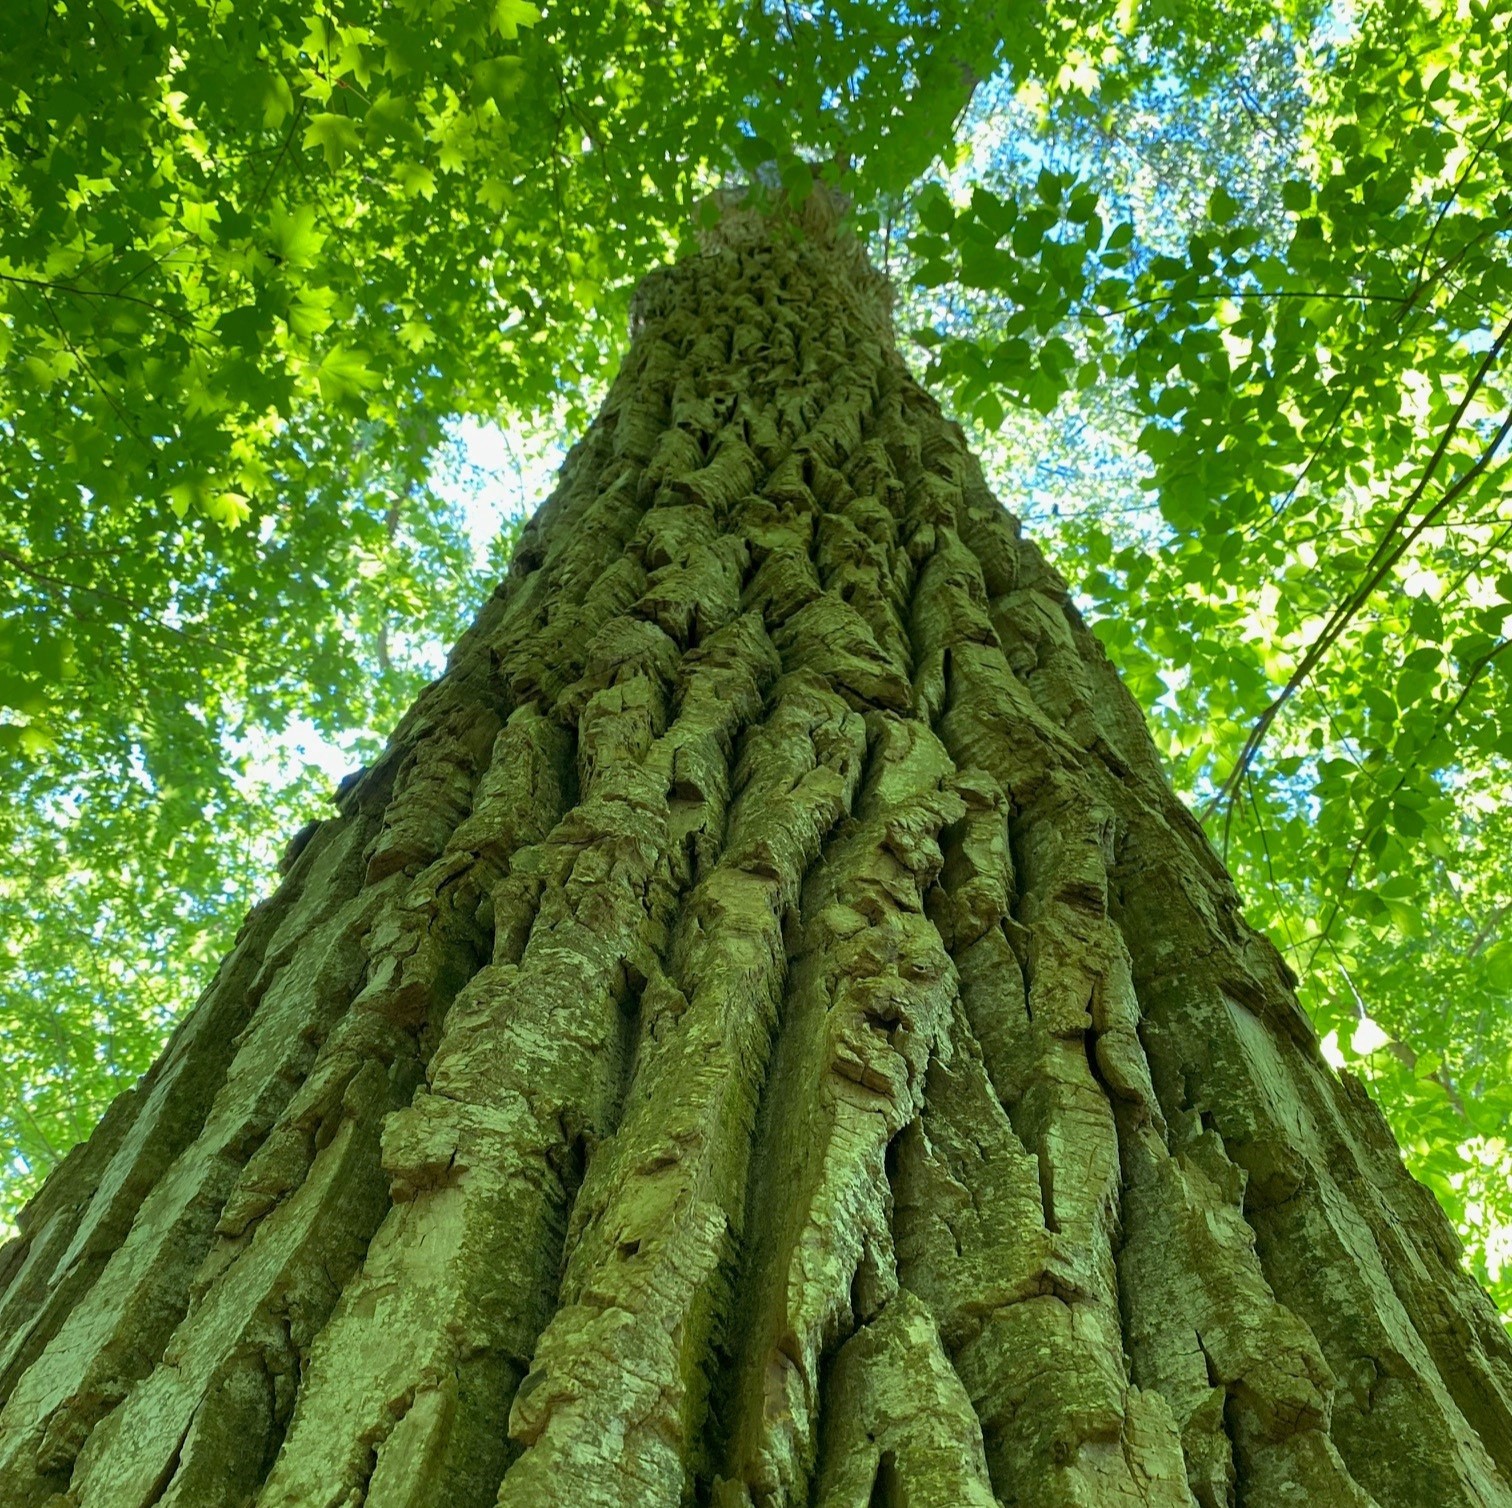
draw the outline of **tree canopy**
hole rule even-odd
[[[224,948],[288,836],[326,799],[320,770],[287,767],[300,736],[336,742],[359,764],[420,684],[507,557],[513,527],[476,549],[478,510],[503,517],[504,480],[473,475],[465,436],[482,423],[541,445],[579,430],[623,349],[631,289],[655,264],[693,253],[699,201],[719,181],[752,176],[801,197],[817,162],[854,197],[857,226],[901,288],[897,319],[922,369],[992,463],[998,492],[1057,557],[1260,921],[1286,953],[1329,1049],[1372,1080],[1410,1157],[1465,1231],[1478,1277],[1512,1297],[1512,882],[1508,802],[1512,736],[1512,504],[1505,482],[1512,192],[1507,3],[1367,0],[1355,9],[1163,0],[1018,5],[527,1],[17,0],[0,18],[0,748],[8,870],[0,882],[0,1135],[7,1172],[0,1211],[13,1208],[145,1064]]]

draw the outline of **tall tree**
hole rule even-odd
[[[114,1095],[147,1067],[325,783],[269,759],[270,742],[297,764],[312,733],[370,760],[509,556],[502,534],[488,563],[441,467],[460,421],[578,432],[620,356],[627,298],[641,270],[672,255],[693,201],[734,166],[844,155],[879,259],[915,290],[897,322],[936,355],[924,378],[966,423],[988,474],[1079,584],[1089,621],[1140,702],[1178,791],[1196,800],[1259,925],[1283,945],[1327,1054],[1366,1073],[1409,1160],[1465,1235],[1471,1268],[1512,1308],[1511,840],[1512,721],[1503,333],[1509,314],[1506,3],[1372,0],[1345,25],[1313,0],[1013,5],[906,0],[672,0],[647,6],[527,0],[157,0],[15,0],[0,13],[0,844],[13,858],[0,878],[0,1231]]]
[[[623,370],[495,593],[378,763],[339,792],[340,813],[292,843],[287,874],[150,1073],[47,1183],[0,1262],[0,1499],[19,1508],[499,1504],[1199,1504],[1512,1505],[1512,1349],[1491,1305],[1458,1269],[1455,1237],[1357,1083],[1327,1068],[1277,952],[1243,924],[1227,874],[1167,784],[1142,719],[1053,573],[988,491],[960,431],[909,376],[892,343],[887,285],[836,227],[835,200],[821,189],[794,220],[730,201],[706,251],[643,282]]]

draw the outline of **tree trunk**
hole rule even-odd
[[[624,370],[495,594],[376,765],[338,793],[340,814],[296,839],[286,875],[152,1070],[47,1182],[0,1261],[0,1502],[7,1508],[356,1508],[969,1505],[1367,1505],[1394,1508],[1512,1505],[1512,1350],[1492,1305],[1460,1271],[1456,1238],[1359,1085],[1324,1065],[1278,954],[1240,921],[1231,881],[1165,781],[1141,717],[1043,559],[989,493],[959,431],[908,375],[891,339],[887,288],[815,197],[802,241],[732,208],[711,251],[643,284]]]

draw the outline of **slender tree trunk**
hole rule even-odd
[[[813,200],[802,242],[732,209],[711,252],[646,280],[624,369],[497,592],[375,767],[339,793],[340,814],[292,844],[289,871],[152,1070],[45,1185],[0,1265],[0,1503],[6,1508],[474,1508],[1072,1505],[1512,1506],[1512,1351],[1493,1307],[1459,1270],[1457,1241],[1359,1085],[1325,1067],[1278,954],[1243,923],[1226,873],[1165,782],[1141,717],[1048,567],[989,493],[959,431],[909,377],[892,343],[886,287]]]

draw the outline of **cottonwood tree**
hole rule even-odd
[[[1330,1061],[1355,1054],[1409,1159],[1464,1235],[1471,1270],[1512,1306],[1512,1011],[1512,887],[1509,507],[1503,374],[1511,293],[1506,5],[1365,4],[1342,26],[1312,0],[1019,5],[875,0],[605,5],[587,0],[265,0],[238,8],[219,0],[12,0],[0,21],[0,847],[13,856],[0,895],[0,1230],[117,1093],[147,1068],[325,783],[265,759],[271,743],[297,761],[312,733],[370,759],[508,559],[504,530],[483,562],[449,473],[458,421],[579,434],[621,355],[629,290],[683,236],[690,205],[724,174],[769,160],[801,184],[804,158],[843,157],[876,256],[912,294],[895,312],[899,333],[933,352],[925,380],[969,430],[989,476],[1078,585],[1087,618],[1140,703],[1177,790],[1196,801],[1257,922],[1283,946]]]
[[[987,489],[964,440],[896,354],[886,285],[836,226],[837,200],[821,189],[794,218],[730,198],[707,249],[641,284],[624,367],[494,594],[377,764],[341,788],[338,813],[291,843],[286,875],[148,1075],[47,1182],[0,1261],[0,1501],[21,1508],[501,1504],[928,1505],[1512,1505],[1512,1348],[1490,1303],[1459,1269],[1457,1240],[1358,1083],[1327,1068],[1279,954],[1244,923],[1226,872],[1166,781],[1142,719],[1054,573]]]

